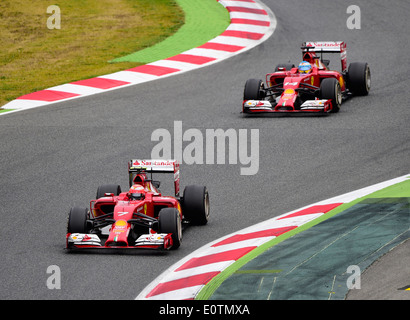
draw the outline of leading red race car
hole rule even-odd
[[[130,161],[128,166],[130,187],[128,191],[122,193],[120,185],[102,185],[97,190],[96,199],[90,201],[90,208],[73,207],[69,212],[67,228],[66,243],[66,249],[114,248],[127,249],[176,249],[180,246],[182,239],[182,226],[186,224],[204,225],[208,222],[209,214],[209,196],[206,186],[191,185],[186,186],[182,198],[179,194],[179,162],[172,160],[134,160]],[[152,173],[172,173],[174,177],[175,196],[163,196],[158,189],[161,182],[152,180]]]
[[[353,62],[347,68],[346,51],[346,44],[340,41],[336,42],[322,42],[306,42],[301,45],[303,62],[297,68],[292,64],[280,64],[275,68],[275,72],[266,74],[266,87],[262,80],[250,79],[245,83],[242,110],[244,114],[276,113],[310,113],[325,114],[338,112],[343,101],[353,95],[365,95],[369,93],[371,80],[370,69],[367,63]],[[330,60],[323,60],[323,52],[330,53],[340,53],[341,65],[341,72],[328,69]],[[321,53],[320,57],[316,53]]]

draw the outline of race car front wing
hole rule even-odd
[[[66,237],[66,249],[103,249],[111,249],[115,248],[126,249],[147,249],[164,250],[168,250],[172,247],[173,243],[172,238],[172,234],[161,233],[145,234],[141,235],[135,241],[134,245],[128,245],[124,243],[120,243],[116,244],[115,242],[108,245],[104,245],[101,240],[96,234],[68,233]]]
[[[301,113],[306,112],[327,113],[332,109],[331,100],[321,99],[315,100],[307,100],[298,108],[281,107],[280,105],[272,105],[270,101],[264,100],[245,100],[243,103],[243,113],[251,114],[266,113],[279,113],[288,112]]]

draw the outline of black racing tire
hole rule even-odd
[[[262,80],[258,79],[248,79],[245,84],[243,98],[244,101],[249,100],[261,100],[264,98],[265,94],[262,88],[263,88],[263,84]]]
[[[73,207],[70,211],[68,216],[67,229],[67,233],[88,233],[89,231],[87,226],[87,222],[89,215],[88,210],[85,208],[77,207]]]
[[[278,64],[275,68],[275,72],[277,72],[279,68],[283,68],[287,71],[290,71],[293,67],[294,69],[295,65],[290,63],[285,63],[283,64]]]
[[[331,99],[332,105],[332,109],[330,112],[334,113],[339,112],[342,101],[342,97],[341,88],[338,80],[334,78],[326,78],[324,79],[323,79],[320,85],[320,89],[319,94],[321,99]]]
[[[106,185],[102,185],[98,187],[96,195],[96,199],[98,199],[105,196],[106,193],[113,193],[115,197],[116,196],[117,196],[121,193],[121,189],[120,185],[108,184]]]
[[[371,82],[371,76],[370,69],[367,63],[358,62],[354,62],[349,64],[348,73],[348,87],[350,91],[355,95],[362,96],[368,95],[370,90]]]
[[[172,235],[173,244],[170,250],[174,250],[179,248],[182,242],[182,223],[181,216],[179,212],[176,208],[164,208],[160,210],[158,217],[158,233],[171,233]]]
[[[182,208],[182,212],[184,216],[184,219],[188,220],[191,224],[196,225],[204,225],[208,223],[210,210],[209,203],[209,196],[207,188],[204,186],[194,185],[190,185],[185,187],[183,195]]]

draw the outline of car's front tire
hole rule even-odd
[[[243,98],[244,101],[251,100],[260,100],[264,98],[264,93],[262,89],[263,85],[263,84],[262,80],[256,79],[248,79],[245,84]]]
[[[173,244],[171,248],[173,250],[179,248],[182,242],[182,225],[181,216],[179,212],[176,208],[164,208],[160,210],[158,217],[158,233],[172,233],[172,238]]]
[[[67,233],[88,233],[89,231],[87,226],[87,222],[89,215],[89,213],[87,209],[78,207],[72,207],[69,213],[67,225]]]
[[[332,106],[332,110],[330,112],[334,113],[339,112],[342,101],[342,97],[341,88],[338,80],[334,78],[326,78],[324,79],[323,79],[320,85],[320,94],[319,94],[321,99],[331,99]]]

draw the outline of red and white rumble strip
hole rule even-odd
[[[198,47],[169,58],[126,70],[93,78],[56,86],[22,96],[3,106],[4,109],[22,110],[100,93],[182,73],[218,62],[243,52],[252,48],[269,38],[276,28],[276,20],[272,12],[258,0],[217,0],[229,11],[231,22],[227,29],[219,36]]]
[[[397,178],[326,200],[287,213],[231,234],[214,241],[198,249],[169,268],[150,284],[137,296],[135,300],[193,300],[204,286],[216,276],[232,264],[259,246],[281,235],[321,216],[342,204],[347,203],[376,191],[409,179],[409,174]]]
[[[171,267],[143,291],[136,299],[171,300],[181,300],[194,299],[199,292],[210,280],[239,259],[259,246],[273,239],[310,221],[315,219],[341,204],[342,203],[330,203],[332,204],[317,205],[294,211],[242,230],[238,232],[219,239],[199,249],[188,256]]]

